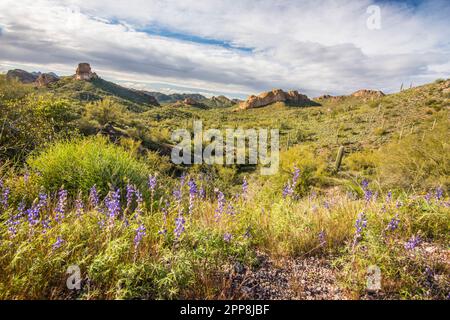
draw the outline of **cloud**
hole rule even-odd
[[[397,90],[402,82],[419,84],[450,75],[450,44],[445,31],[449,26],[450,5],[444,1],[428,1],[413,5],[384,2],[375,3],[381,7],[381,30],[371,30],[366,27],[367,8],[374,1],[296,1],[284,0],[240,1],[231,5],[228,1],[210,0],[148,1],[138,0],[132,1],[26,0],[20,2],[7,0],[0,3],[0,64],[32,65],[43,68],[54,67],[56,71],[71,72],[79,61],[88,61],[101,76],[151,88],[164,86],[176,90],[218,92],[240,97],[244,95],[274,88],[297,89],[310,95],[326,93],[343,94],[362,88],[378,88],[388,92]]]

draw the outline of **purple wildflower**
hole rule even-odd
[[[373,195],[372,191],[367,189],[366,188],[364,196],[366,201],[368,202],[372,199]]]
[[[389,231],[393,231],[397,229],[399,225],[400,221],[398,218],[398,215],[394,215],[396,216],[392,218],[388,224],[386,229]]]
[[[215,211],[216,212],[215,216],[217,221],[219,220],[224,211],[225,206],[225,202],[226,202],[224,194],[219,190],[217,190],[218,198],[217,207]]]
[[[387,203],[391,202],[392,198],[392,193],[390,190],[387,194],[386,198],[386,202],[389,202]]]
[[[185,228],[184,226],[186,221],[182,215],[179,215],[175,220],[175,230],[174,228],[175,239],[178,240],[183,232],[184,232]]]
[[[136,232],[135,236],[134,241],[135,250],[137,249],[144,236],[146,235],[146,229],[144,225],[142,224],[141,223],[135,231]]]
[[[59,236],[58,236],[56,241],[52,246],[52,250],[55,250],[61,247],[64,242],[64,240]]]
[[[148,182],[148,186],[151,192],[154,193],[155,189],[156,191],[157,182],[157,178],[155,174],[155,176],[149,175]]]
[[[189,214],[191,214],[193,213],[195,197],[197,193],[198,192],[196,183],[195,183],[194,179],[191,178],[188,183],[189,189]]]
[[[282,196],[283,194],[283,198],[287,198],[285,197],[290,196],[292,195],[294,191],[289,181],[285,186],[284,185]]]
[[[127,209],[129,209],[131,207],[133,199],[133,195],[135,194],[135,189],[133,185],[127,184],[126,189],[126,199]]]
[[[424,197],[427,203],[430,203],[430,201],[432,197],[432,196],[431,192],[428,192]]]
[[[282,196],[283,194],[283,198],[285,198],[288,196],[292,196],[294,193],[295,188],[297,184],[300,174],[300,169],[294,167],[294,171],[292,179],[292,181],[288,181],[285,186],[284,185]]]
[[[139,218],[142,215],[143,211],[143,199],[142,194],[137,188],[135,191],[137,206],[135,212],[135,218]]]
[[[169,208],[170,205],[168,201],[166,200],[165,206],[162,208],[163,218],[163,225],[162,229],[157,233],[164,236],[167,232],[167,219],[169,211],[168,212]]]
[[[355,235],[355,239],[358,240],[362,237],[362,234],[364,230],[367,226],[367,218],[364,212],[361,212],[358,216],[358,217],[355,224],[356,231]]]
[[[326,235],[324,230],[322,230],[318,235],[320,246],[324,246],[326,243]]]
[[[204,187],[202,186],[199,190],[199,198],[203,200],[206,198],[206,191]]]
[[[420,236],[412,236],[405,244],[404,246],[406,250],[414,250],[421,242],[422,241]]]
[[[120,190],[118,189],[114,192],[110,192],[106,198],[105,199],[105,203],[108,213],[108,215],[110,219],[114,219],[120,212]]]
[[[10,192],[10,188],[7,187],[3,189],[2,192],[0,203],[3,207],[6,210],[8,207],[8,201]]]
[[[17,234],[17,228],[21,221],[20,221],[23,216],[24,216],[25,205],[22,201],[17,208],[18,213],[15,215],[12,214],[6,224],[8,226],[8,230],[11,235],[14,236]]]
[[[83,214],[84,210],[84,205],[82,200],[82,196],[81,191],[75,201],[75,207],[76,215],[79,217]]]
[[[403,204],[399,199],[396,203],[396,208],[399,208],[403,206]]]
[[[99,203],[99,198],[97,190],[95,185],[90,189],[89,200],[90,206],[93,208],[97,208]]]
[[[223,239],[225,242],[230,243],[232,239],[233,235],[232,237],[232,234],[227,232],[227,233],[224,234]]]
[[[437,201],[439,201],[443,198],[444,192],[443,188],[439,187],[436,190],[436,192],[435,197]]]
[[[57,206],[55,210],[56,212],[55,219],[59,224],[65,217],[65,209],[67,202],[67,196],[68,194],[66,190],[62,189],[58,192],[58,202]]]
[[[242,196],[245,200],[248,192],[248,182],[246,178],[247,177],[244,177],[242,185]]]
[[[365,179],[363,179],[361,183],[362,188],[363,190],[367,190],[369,185],[369,181]]]

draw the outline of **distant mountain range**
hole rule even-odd
[[[91,71],[91,66],[87,63],[80,63],[73,76],[66,76],[60,77],[53,73],[30,72],[19,69],[9,70],[6,75],[9,80],[15,79],[20,82],[26,84],[33,85],[40,90],[47,90],[56,94],[80,101],[84,102],[100,100],[106,97],[111,97],[127,107],[131,110],[138,112],[146,111],[150,107],[156,107],[162,104],[172,104],[180,108],[184,106],[191,107],[212,108],[231,107],[240,101],[223,96],[208,98],[200,94],[182,93],[166,94],[158,92],[152,92],[127,88],[101,78]]]

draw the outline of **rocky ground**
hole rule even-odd
[[[232,283],[231,288],[233,296],[245,299],[282,300],[292,300],[296,299],[307,300],[319,300],[324,299],[329,300],[346,299],[342,290],[338,287],[336,279],[336,271],[330,266],[330,259],[313,257],[309,257],[294,259],[285,259],[278,261],[271,260],[267,255],[258,254],[259,267],[252,269],[247,268],[239,264],[235,264],[232,279]]]

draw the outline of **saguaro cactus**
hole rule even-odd
[[[344,146],[340,146],[337,156],[335,164],[335,168],[336,172],[338,172],[341,165],[344,154],[345,148],[344,150]]]

